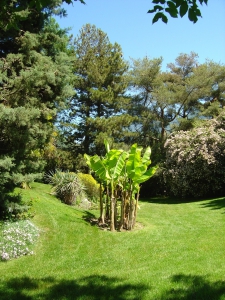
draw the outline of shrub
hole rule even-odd
[[[144,182],[141,186],[140,193],[140,197],[143,198],[147,198],[157,196],[162,196],[166,194],[166,185],[165,185],[163,173],[164,171],[164,170],[160,163],[155,173],[148,181]]]
[[[22,198],[20,192],[19,194],[13,193],[7,193],[9,194],[5,194],[1,195],[2,202],[1,200],[0,203],[0,219],[13,221],[14,220],[19,220],[29,218],[33,216],[31,209],[33,205],[32,200],[27,200]]]
[[[172,134],[165,144],[166,154],[164,178],[168,189],[171,194],[175,196],[188,197],[198,197],[218,195],[222,195],[225,191],[224,187],[225,185],[225,131],[222,127],[224,124],[215,120],[207,120],[201,128],[195,128],[190,131],[179,131],[178,133]]]
[[[52,192],[58,197],[66,204],[71,205],[76,204],[77,200],[81,198],[85,195],[85,188],[83,184],[79,178],[76,173],[70,172],[64,172],[57,170],[56,172],[52,172],[48,174],[45,176],[49,183],[53,185],[53,189]]]
[[[79,173],[77,174],[79,178],[85,187],[85,191],[87,195],[90,200],[95,201],[98,197],[99,199],[100,191],[100,184],[95,180],[91,174],[87,174]]]

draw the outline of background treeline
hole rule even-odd
[[[162,58],[147,58],[125,60],[120,45],[111,43],[106,33],[92,25],[87,24],[82,27],[77,37],[69,36],[69,30],[60,28],[52,16],[66,13],[60,7],[61,1],[45,1],[38,7],[30,8],[25,0],[16,3],[10,0],[4,1],[0,15],[1,19],[0,38],[0,193],[0,205],[4,206],[15,186],[28,184],[36,179],[43,180],[43,173],[57,169],[87,173],[89,170],[82,155],[104,155],[104,140],[107,139],[111,148],[129,149],[132,144],[137,143],[145,149],[149,145],[152,149],[152,164],[159,166],[156,175],[142,187],[142,196],[147,196],[166,193],[184,197],[192,196],[219,195],[224,194],[224,112],[225,68],[223,64],[210,61],[200,64],[197,53],[179,54],[174,63],[169,63],[166,71],[162,71]],[[8,14],[7,21],[5,17],[6,9]]]

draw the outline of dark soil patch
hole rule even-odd
[[[85,221],[86,221],[92,225],[92,226],[96,226],[100,229],[105,231],[109,231],[110,229],[110,220],[105,220],[105,223],[100,222],[99,219],[92,217],[91,217],[87,216],[89,217],[84,217]],[[142,223],[138,222],[136,222],[135,227],[132,231],[140,230],[144,228],[144,225]],[[128,230],[124,228],[120,228],[115,231],[122,232],[128,231]]]

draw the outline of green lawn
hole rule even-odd
[[[50,187],[46,185],[35,183],[32,189],[23,191],[24,196],[34,199],[35,217],[31,220],[41,230],[39,239],[34,249],[35,255],[23,257],[5,262],[0,262],[0,300],[32,300],[36,299],[45,300],[78,300],[132,300],[136,299],[145,300],[174,300],[178,299],[215,300],[225,300],[225,198],[215,199],[193,202],[177,202],[166,199],[151,199],[151,201],[140,202],[137,221],[143,225],[143,229],[138,229],[132,232],[116,232],[102,231],[86,222],[83,218],[88,214],[97,213],[92,211],[86,212],[65,205],[49,194]]]

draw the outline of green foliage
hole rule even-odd
[[[55,129],[53,132],[49,141],[45,146],[41,153],[42,157],[45,161],[46,162],[45,169],[45,173],[47,173],[51,171],[52,170],[60,169],[61,170],[66,170],[75,171],[76,169],[76,162],[72,153],[63,149],[64,148],[61,141],[61,137],[58,131]]]
[[[81,181],[85,188],[85,192],[89,200],[94,201],[96,201],[96,199],[99,199],[100,191],[100,184],[95,180],[91,174],[87,174],[79,173],[77,175],[78,177]]]
[[[82,27],[78,36],[74,41],[74,50],[76,57],[74,64],[76,79],[74,86],[76,93],[71,102],[68,110],[63,112],[61,116],[61,123],[62,133],[66,140],[68,149],[74,153],[74,156],[85,153],[90,154],[102,154],[103,144],[104,139],[110,136],[115,143],[124,141],[124,137],[129,135],[129,127],[133,118],[126,113],[127,107],[129,103],[129,99],[125,94],[127,85],[124,75],[128,67],[127,63],[124,61],[121,47],[117,43],[111,44],[106,33],[92,25],[87,24]]]
[[[69,205],[75,205],[77,201],[83,198],[85,194],[85,187],[83,183],[80,179],[78,175],[72,172],[63,172],[58,170],[55,172],[51,172],[45,175],[47,181],[53,186],[52,193],[61,199],[62,202]]]
[[[167,65],[168,71],[162,73],[161,68],[162,59],[150,59],[146,57],[142,59],[133,59],[127,78],[132,95],[132,105],[128,111],[135,119],[132,124],[132,128],[136,134],[133,140],[144,146],[150,145],[152,149],[157,149],[157,151],[153,151],[154,156],[152,158],[154,165],[164,158],[164,152],[163,145],[168,135],[175,130],[187,130],[192,128],[197,119],[202,118],[211,118],[216,116],[220,113],[224,106],[224,78],[225,70],[223,65],[208,61],[203,64],[198,64],[198,55],[192,51],[190,54],[180,54],[175,60],[175,62]]]
[[[164,170],[162,166],[163,163],[162,163],[160,164],[159,164],[157,169],[153,177],[141,184],[140,195],[140,199],[146,199],[152,197],[164,196],[167,195],[166,192],[166,185],[164,181],[164,177],[163,174]]]
[[[177,18],[179,15],[181,18],[188,13],[188,17],[191,22],[195,23],[197,22],[199,17],[201,17],[201,12],[199,8],[199,4],[206,4],[207,6],[208,0],[173,0],[169,1],[163,0],[152,0],[152,3],[155,4],[153,9],[149,10],[148,13],[155,13],[155,14],[152,21],[153,24],[159,20],[160,18],[164,23],[168,23],[168,19],[165,13],[169,13],[170,17]]]
[[[23,199],[21,195],[21,193],[17,193],[13,193],[3,194],[1,198],[0,205],[0,219],[11,221],[13,221],[25,219],[33,217],[33,213],[32,209],[33,205],[33,201],[30,199]]]
[[[32,222],[40,229],[38,241],[33,248],[35,255],[25,256],[6,263],[0,262],[1,285],[0,294],[1,300],[48,299],[70,299],[88,300],[109,299],[109,294],[111,299],[172,300],[182,299],[189,300],[193,299],[216,300],[224,298],[224,251],[225,247],[224,230],[225,197],[198,201],[183,201],[178,199],[162,197],[153,198],[140,201],[137,223],[143,225],[132,232],[122,232],[114,234],[108,231],[99,230],[96,226],[91,226],[85,221],[86,212],[62,204],[49,194],[50,186],[38,183],[34,183],[31,190],[22,190],[23,197],[40,198],[35,203],[36,217]],[[97,217],[97,211],[92,211],[93,217]]]
[[[164,176],[167,188],[167,192],[179,197],[206,197],[214,195],[224,195],[225,177],[225,138],[224,121],[218,121],[213,119],[213,120],[202,122],[201,127],[196,127],[189,131],[180,131],[170,136],[165,144],[166,152],[165,169]]]
[[[12,190],[16,186],[26,183],[28,184],[34,180],[39,179],[44,168],[45,162],[42,153],[43,149],[48,142],[51,136],[58,111],[61,109],[74,93],[71,84],[74,79],[72,72],[72,60],[70,56],[69,43],[69,39],[66,35],[65,31],[61,30],[53,19],[47,19],[53,8],[60,3],[56,1],[51,1],[50,7],[42,7],[38,11],[30,10],[26,16],[19,23],[19,28],[7,26],[0,33],[1,48],[0,55],[0,129],[1,133],[0,146],[0,201],[3,201],[3,195]],[[27,1],[21,1],[17,6],[18,10],[18,14],[20,14],[20,8],[26,9]],[[9,15],[14,6],[13,1],[6,1],[9,5]]]
[[[20,28],[21,24],[25,19],[26,21],[29,17],[31,21],[33,21],[31,26],[38,25],[31,19],[38,15],[41,16],[41,19],[50,15],[54,13],[61,16],[65,16],[66,14],[65,10],[59,7],[64,2],[72,5],[73,0],[45,0],[31,1],[22,0],[16,3],[17,5],[11,1],[5,0],[1,0],[0,24],[0,27],[4,30],[14,30]],[[85,4],[84,0],[79,0],[81,3]],[[44,17],[43,14],[43,10],[44,12]]]
[[[40,140],[35,139],[39,132],[35,132],[40,118],[40,111],[35,108],[26,109],[25,107],[8,108],[4,104],[0,104],[0,126],[2,134],[2,138],[0,142],[1,147],[0,154],[0,167],[1,171],[0,176],[0,189],[3,193],[17,185],[23,182],[31,182],[35,179],[40,177],[39,173],[42,169],[43,165],[43,161],[37,157],[34,150],[43,142],[40,134]]]
[[[223,110],[224,104],[224,79],[225,70],[224,65],[218,64],[211,61],[207,61],[203,64],[198,63],[198,55],[192,51],[190,54],[180,54],[173,63],[168,64],[168,72],[161,72],[161,59],[155,59],[151,60],[146,57],[144,59],[132,60],[132,64],[127,77],[130,89],[133,95],[132,100],[132,106],[129,110],[129,114],[137,117],[133,123],[133,128],[139,135],[133,139],[142,145],[150,145],[153,150],[152,160],[154,165],[159,163],[162,164],[165,159],[165,149],[163,146],[167,138],[171,132],[186,131],[198,126],[202,126],[202,121],[204,120],[218,117]],[[162,179],[162,172],[149,182],[145,182],[143,193],[150,195],[154,189],[156,194],[162,194],[165,190],[169,191],[169,187],[165,189]],[[161,187],[161,193],[157,188]],[[179,180],[182,181],[182,176]]]
[[[89,166],[96,174],[101,183],[103,183],[106,188],[107,198],[108,199],[105,208],[106,211],[105,216],[110,218],[110,230],[120,229],[122,228],[130,230],[134,228],[136,219],[139,196],[140,184],[146,181],[153,176],[157,168],[155,167],[148,169],[148,167],[151,163],[150,159],[151,151],[150,147],[147,148],[142,157],[142,147],[138,147],[137,144],[132,145],[129,152],[124,150],[110,149],[109,144],[106,140],[105,142],[106,154],[104,158],[102,158],[97,155],[91,157],[85,154],[85,158]],[[103,196],[100,194],[100,219],[104,224],[103,204],[102,202]],[[119,223],[117,220],[117,204],[120,199],[120,206],[121,210]],[[108,216],[108,204],[110,207],[110,212]]]

